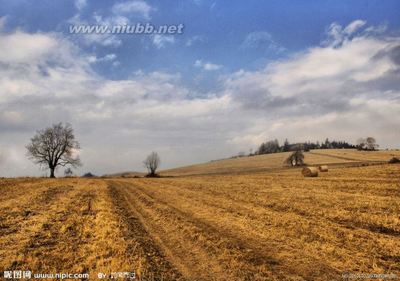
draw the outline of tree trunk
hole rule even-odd
[[[50,168],[50,178],[55,178],[54,171],[56,170],[54,168]]]

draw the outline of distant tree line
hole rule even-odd
[[[280,145],[277,139],[267,141],[261,144],[257,150],[253,153],[251,155],[269,154],[273,153],[284,152],[295,151],[299,150],[308,151],[312,149],[354,149],[358,147],[345,141],[331,141],[330,142],[328,138],[323,142],[316,141],[315,143],[310,141],[302,143],[295,143],[291,144],[287,139],[284,141],[283,145]]]

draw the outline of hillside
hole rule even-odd
[[[165,170],[161,171],[160,173],[167,176],[181,176],[192,175],[215,174],[244,173],[268,171],[278,171],[283,169],[287,169],[283,164],[290,152],[269,154],[238,158],[213,161],[205,163]],[[381,162],[386,162],[393,157],[400,157],[400,151],[395,150],[383,151],[358,151],[354,149],[321,149],[319,150],[314,150],[305,153],[305,161],[307,165],[312,165],[327,164],[335,167],[348,166],[356,166],[364,164],[371,164]]]
[[[128,172],[123,172],[107,174],[102,175],[102,177],[128,177],[126,178],[135,177],[142,177],[146,175],[146,173],[142,172],[130,171],[126,171]]]

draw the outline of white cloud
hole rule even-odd
[[[7,34],[0,34],[0,66],[0,103],[10,101],[17,100],[24,96],[45,96],[52,91],[52,86],[57,86],[57,91],[54,95],[71,95],[68,83],[58,85],[58,81],[66,82],[69,78],[76,83],[80,83],[86,81],[92,73],[86,60],[83,60],[78,48],[68,41],[64,39],[59,35],[38,33],[34,34],[30,34],[20,31]]]
[[[83,9],[87,6],[87,0],[75,0],[75,6],[78,10],[82,10]]]
[[[286,59],[271,63],[262,70],[252,72],[240,71],[226,77],[224,95],[228,95],[245,109],[254,112],[253,128],[243,135],[234,138],[233,142],[240,143],[244,140],[260,140],[260,130],[264,131],[263,137],[293,138],[294,141],[317,140],[325,137],[346,139],[352,143],[359,135],[374,135],[387,145],[395,146],[395,134],[391,133],[390,126],[400,122],[400,117],[394,113],[400,110],[400,37],[373,36],[370,31],[377,29],[369,27],[361,31],[366,22],[356,20],[343,29],[334,23],[330,27],[330,44],[310,48]]]
[[[100,34],[93,33],[89,34],[80,34],[75,36],[81,43],[87,46],[91,46],[95,44],[101,45],[107,47],[112,47],[116,48],[122,45],[122,40],[118,36],[111,34]],[[104,18],[100,15],[94,12],[93,17],[94,23],[101,26],[108,26],[112,28],[115,25],[120,25],[129,24],[129,19],[125,17],[121,16],[113,16]],[[93,22],[89,22],[86,20],[82,20],[79,13],[74,16],[75,17],[70,18],[68,22],[73,25],[84,25],[88,26],[93,24]]]
[[[91,63],[108,62],[115,62],[117,55],[113,53],[111,53],[99,58],[97,56],[93,55],[89,56],[88,58],[88,62]]]
[[[165,47],[169,44],[173,44],[175,43],[175,39],[173,36],[169,35],[161,35],[157,34],[153,36],[152,37],[152,41],[156,48],[161,49]]]
[[[117,56],[115,55],[117,54],[115,54],[111,53],[113,54],[108,54],[102,58],[104,61],[110,61],[115,60]]]
[[[382,34],[387,30],[388,26],[386,23],[384,23],[377,26],[370,26],[365,29],[365,32],[369,34]]]
[[[355,20],[349,24],[344,28],[343,32],[349,35],[353,34],[354,32],[358,30],[366,24],[366,21],[362,20]]]
[[[195,67],[198,67],[203,69],[204,70],[209,71],[213,71],[218,70],[222,68],[222,65],[215,64],[208,62],[204,62],[201,60],[196,60],[194,64]]]
[[[271,63],[257,71],[239,71],[221,78],[220,90],[209,93],[198,93],[186,87],[179,74],[156,71],[149,73],[138,71],[126,80],[111,80],[96,74],[91,67],[87,54],[59,35],[43,33],[30,34],[19,31],[0,35],[0,115],[0,129],[2,133],[0,153],[4,168],[0,170],[0,176],[39,174],[38,169],[26,159],[24,147],[36,130],[60,121],[72,123],[83,148],[81,156],[85,166],[78,173],[89,171],[99,174],[116,171],[142,169],[141,161],[149,151],[156,150],[161,154],[164,168],[229,156],[256,146],[259,142],[268,138],[288,139],[292,141],[321,140],[327,137],[354,142],[359,136],[374,135],[382,147],[398,145],[399,132],[392,129],[399,124],[400,100],[400,37],[373,36],[364,25],[340,44],[316,46],[282,60]],[[115,62],[117,58],[111,53],[103,57],[93,57],[91,62],[101,60]],[[196,66],[212,68],[213,64],[199,60]],[[8,43],[12,42],[13,48],[4,48]]]
[[[113,67],[116,67],[122,64],[121,63],[120,61],[114,61],[112,64]]]
[[[105,16],[104,14],[99,11],[94,12],[91,18],[87,19],[83,19],[81,15],[81,10],[87,6],[87,0],[76,0],[75,5],[78,10],[77,14],[70,18],[68,22],[74,25],[92,25],[94,24],[102,26],[107,26],[110,28],[117,26],[130,25],[132,18],[150,19],[150,14],[157,9],[149,5],[146,1],[140,0],[127,1],[114,4],[111,9],[111,13]],[[101,34],[92,33],[90,34],[79,34],[79,37],[76,36],[82,43],[88,46],[95,44],[101,45],[107,47],[120,47],[122,44],[122,37],[114,34],[103,33]],[[168,38],[161,41],[159,45],[161,49],[166,43],[172,40]]]
[[[343,43],[351,39],[366,23],[366,21],[362,20],[354,20],[354,21],[350,23],[346,26],[344,28],[340,25],[337,23],[332,23],[329,27],[327,31],[328,38],[329,39],[325,40],[324,45],[335,47],[339,46]],[[375,27],[370,27],[364,30],[365,32],[378,31],[379,28]],[[383,29],[382,32],[384,31]]]
[[[256,31],[248,34],[242,43],[240,47],[243,49],[256,49],[271,50],[277,52],[282,52],[286,49],[285,48],[281,46],[276,42],[275,41],[270,33],[266,31]]]
[[[204,36],[196,35],[194,36],[193,36],[186,40],[185,46],[189,47],[196,44],[196,43],[200,43],[205,42],[205,40]]]
[[[32,135],[36,130],[60,121],[72,123],[83,148],[81,155],[85,165],[81,172],[90,170],[100,174],[112,171],[125,170],[128,164],[133,165],[129,169],[141,169],[141,159],[145,157],[147,152],[156,149],[164,153],[165,163],[175,164],[193,160],[177,157],[176,149],[181,151],[193,143],[191,134],[203,142],[211,136],[206,132],[211,123],[215,124],[211,117],[219,114],[229,103],[229,99],[215,96],[211,98],[192,98],[197,95],[182,85],[180,75],[161,72],[144,73],[139,71],[126,80],[109,80],[94,73],[90,66],[90,60],[83,51],[78,52],[72,44],[59,36],[51,34],[31,34],[20,32],[0,35],[0,40],[10,40],[19,45],[13,47],[23,52],[31,46],[24,41],[15,39],[35,37],[45,42],[39,52],[34,52],[28,55],[14,54],[14,50],[6,49],[0,59],[0,129],[2,133],[0,144],[4,151],[12,153],[12,157],[7,158],[7,169],[0,170],[0,176],[8,176],[32,174],[40,175],[37,168],[26,159],[24,148]],[[91,58],[92,62],[100,60],[111,60],[116,57],[112,54],[99,58]],[[115,153],[113,162],[103,162],[104,157],[110,157]],[[175,147],[177,138],[181,138],[181,147]],[[208,153],[202,153],[205,161]],[[98,151],[103,151],[100,158]]]
[[[80,26],[80,25],[89,26],[93,25],[106,26],[112,29],[115,26],[130,25],[130,20],[127,16],[119,14],[113,13],[108,16],[104,16],[98,13],[99,12],[94,12],[91,19],[87,20],[82,19],[80,11],[67,21],[70,23],[70,24]],[[112,47],[116,48],[122,45],[121,37],[113,34],[103,33],[92,33],[90,34],[81,34],[74,36],[77,38],[84,44],[88,46],[95,44],[101,45],[107,47]]]
[[[55,37],[41,34],[29,34],[19,31],[18,31],[13,34],[0,34],[0,61],[7,63],[13,63],[30,62],[45,59],[46,55],[53,54],[56,49],[58,43]]]
[[[150,18],[150,13],[156,9],[149,5],[146,1],[140,0],[134,0],[132,1],[121,2],[116,4],[112,7],[112,11],[116,14],[123,14],[132,13],[139,14],[145,18],[148,19]]]

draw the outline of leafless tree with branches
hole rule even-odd
[[[160,164],[160,158],[157,153],[158,152],[152,152],[151,154],[147,156],[147,157],[143,162],[144,166],[147,168],[149,177],[153,177],[157,176],[156,172]]]
[[[26,147],[28,157],[36,164],[41,165],[50,169],[50,177],[53,178],[55,177],[54,173],[56,168],[59,166],[65,166],[69,165],[73,167],[81,166],[81,162],[78,156],[74,156],[75,152],[80,149],[80,146],[74,135],[73,130],[70,124],[63,125],[62,122],[58,124],[55,124],[50,127],[37,131],[36,135],[32,138],[30,143]]]
[[[72,177],[73,176],[73,172],[71,168],[69,166],[68,168],[64,170],[64,173],[65,177]]]

